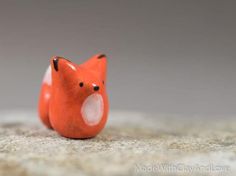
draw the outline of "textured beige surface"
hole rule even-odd
[[[94,139],[84,140],[72,140],[61,137],[54,132],[43,127],[37,118],[37,114],[30,112],[1,112],[0,135],[0,175],[30,175],[34,176],[41,175],[53,175],[57,176],[72,175],[171,175],[236,175],[236,119],[221,119],[214,120],[198,117],[186,119],[161,115],[148,115],[137,113],[129,113],[121,112],[111,113],[109,122],[105,130]]]

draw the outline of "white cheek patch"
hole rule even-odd
[[[50,64],[44,76],[43,83],[45,83],[49,85],[53,84],[52,83],[51,69],[51,68]]]
[[[104,104],[102,96],[99,94],[95,93],[87,97],[85,101],[84,101],[81,109],[81,113],[84,120],[86,124],[92,126],[97,125],[100,121],[103,115],[104,109]]]

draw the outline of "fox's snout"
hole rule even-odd
[[[94,91],[99,91],[100,87],[97,85],[93,83],[91,86]],[[84,87],[84,82],[80,82],[79,85],[81,88]]]
[[[100,87],[95,84],[92,84],[92,86],[94,90],[94,91],[98,91]],[[84,87],[84,82],[81,82],[79,83],[80,87]]]

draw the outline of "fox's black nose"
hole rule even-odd
[[[94,91],[98,91],[99,90],[99,86],[94,86]]]

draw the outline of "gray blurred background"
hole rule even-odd
[[[124,110],[162,113],[167,114],[192,115],[227,116],[236,114],[236,5],[236,1],[222,0],[141,0],[98,0],[42,0],[38,1],[34,0],[0,0],[0,7],[0,94],[0,109],[36,109],[41,81],[51,56],[56,55],[63,56],[77,63],[81,63],[91,56],[97,53],[105,53],[109,58],[109,78],[108,87],[111,106],[111,110]]]

